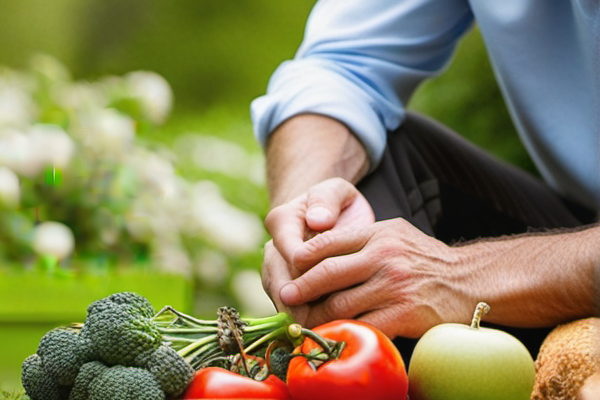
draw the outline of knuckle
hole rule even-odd
[[[349,318],[356,316],[352,313],[353,306],[348,297],[340,294],[334,294],[329,297],[325,303],[326,314],[332,319]]]
[[[348,181],[340,177],[334,177],[327,180],[328,183],[333,186],[340,186],[345,187],[352,186]]]
[[[306,249],[308,254],[317,252],[321,250],[329,247],[333,245],[334,239],[333,241],[333,236],[330,232],[326,232],[317,235],[310,240],[305,243]]]
[[[381,238],[377,241],[375,250],[378,257],[383,260],[388,260],[396,257],[402,254],[403,250],[400,242],[393,238],[385,236]]]
[[[315,267],[315,271],[319,273],[320,281],[327,283],[331,283],[333,279],[336,279],[340,270],[339,263],[334,259],[328,259]]]
[[[274,208],[269,212],[265,218],[265,226],[268,232],[271,234],[273,229],[278,222],[281,218],[281,215],[284,213],[283,206],[279,206]]]
[[[390,284],[394,286],[401,285],[405,285],[407,282],[408,274],[403,269],[396,265],[390,264],[385,267],[383,271],[385,275],[385,279],[387,279]]]

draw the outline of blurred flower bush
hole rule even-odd
[[[196,168],[204,168],[262,184],[262,160],[248,154],[238,145],[218,138],[188,134],[178,139],[172,149],[146,140],[145,133],[153,131],[166,120],[172,107],[173,97],[169,84],[158,74],[142,71],[103,78],[93,82],[74,81],[64,66],[50,56],[35,56],[28,71],[0,70],[0,262],[13,268],[40,269],[59,274],[96,273],[117,268],[149,268],[196,278],[203,287],[221,288],[231,284],[230,290],[238,301],[245,301],[255,314],[265,313],[265,300],[256,269],[240,269],[252,287],[242,288],[230,269],[246,258],[254,264],[259,259],[261,246],[266,237],[260,216],[234,206],[223,197],[219,185],[210,180],[191,181],[177,173],[177,162],[194,162]],[[260,292],[256,300],[248,300],[245,291]]]

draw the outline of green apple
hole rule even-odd
[[[500,330],[480,327],[479,322],[483,314],[490,309],[486,303],[478,303],[471,326],[449,323],[436,326],[427,331],[417,343],[409,364],[409,400],[529,400],[535,380],[535,369],[534,362],[529,352],[521,342],[513,336]]]

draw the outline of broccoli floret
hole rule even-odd
[[[81,334],[84,338],[89,340],[97,359],[109,365],[119,365],[131,366],[135,365],[135,358],[143,353],[152,351],[159,347],[162,342],[162,336],[150,318],[143,317],[138,313],[136,308],[128,304],[120,304],[109,302],[89,313],[84,324]]]
[[[116,365],[107,370],[91,382],[89,393],[89,400],[165,400],[165,394],[161,389],[159,384],[150,372],[141,368]]]
[[[172,348],[163,344],[151,353],[144,353],[136,360],[138,364],[152,373],[159,383],[161,388],[168,397],[175,397],[183,393],[190,383],[194,375],[194,370],[189,363]]]
[[[61,400],[63,394],[63,390],[55,379],[46,371],[39,355],[35,354],[26,358],[22,365],[22,372],[21,376],[22,384],[27,394],[31,400]]]
[[[290,361],[292,357],[291,353],[287,348],[283,347],[278,347],[274,349],[270,356],[270,362],[271,372],[276,376],[285,382],[287,377],[287,373]]]
[[[152,318],[156,313],[155,309],[145,297],[133,292],[119,292],[111,295],[105,298],[96,301],[89,305],[87,310],[88,314],[93,314],[111,309],[114,304],[131,306],[131,310],[135,313],[147,318]]]
[[[57,328],[50,331],[43,336],[38,346],[37,353],[42,360],[46,371],[61,385],[69,386],[73,384],[80,368],[91,356],[90,352],[91,348],[88,342],[82,339],[75,331],[61,328]]]
[[[81,368],[77,376],[69,397],[69,400],[88,400],[90,387],[92,382],[110,368],[99,361],[93,361],[84,364]]]

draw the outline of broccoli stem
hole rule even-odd
[[[153,318],[154,322],[161,325],[165,323],[184,322],[188,325],[192,327],[203,327],[212,326],[216,327],[218,323],[216,320],[201,320],[181,312],[177,310],[170,306],[165,306],[162,310],[157,313]],[[174,319],[169,313],[173,314],[176,318]]]
[[[209,363],[213,360],[227,355],[219,346],[217,321],[209,321],[197,319],[167,306],[154,317],[153,321],[163,335],[164,340],[196,369],[202,365]],[[242,338],[243,346],[247,354],[255,352],[267,345],[269,341],[277,339],[292,341],[287,334],[287,328],[293,321],[290,316],[284,313],[280,313],[267,317],[261,318],[243,319]]]

